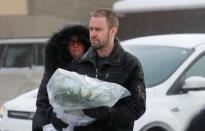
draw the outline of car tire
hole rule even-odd
[[[174,131],[170,126],[162,122],[153,122],[151,123],[150,123],[143,127],[140,131]]]

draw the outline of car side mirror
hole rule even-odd
[[[183,86],[184,91],[188,92],[189,91],[205,90],[205,77],[197,76],[193,76],[189,77],[185,79],[185,82]]]

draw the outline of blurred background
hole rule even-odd
[[[0,0],[0,38],[23,37],[35,37],[50,36],[53,32],[57,31],[64,26],[72,23],[76,23],[87,24],[89,19],[89,13],[99,7],[112,8],[113,3],[118,0],[60,0]]]

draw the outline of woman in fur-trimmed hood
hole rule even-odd
[[[57,68],[62,68],[68,70],[70,69],[70,64],[72,60],[86,52],[90,46],[89,35],[89,31],[85,26],[79,25],[74,25],[72,26],[67,26],[58,32],[53,35],[47,43],[45,50],[45,70],[43,78],[40,85],[37,97],[36,105],[37,107],[36,113],[33,119],[32,128],[33,131],[42,131],[43,126],[44,126],[52,122],[49,118],[48,120],[48,115],[46,115],[51,106],[49,103],[47,91],[46,86],[50,78]]]
[[[76,26],[68,26],[64,28],[59,32],[53,35],[46,46],[45,55],[46,55],[45,68],[46,71],[54,71],[58,68],[60,67],[63,68],[69,64],[73,59],[70,52],[68,51],[67,47],[70,43],[68,42],[72,42],[71,37],[75,36],[84,46],[86,52],[90,46],[89,37],[89,32],[87,28],[83,26],[79,25],[74,25]]]

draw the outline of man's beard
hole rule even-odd
[[[96,46],[94,46],[92,47],[96,50],[99,50],[104,48],[108,45],[109,41],[109,37],[110,38],[108,34],[107,37],[104,38],[108,38],[102,41],[97,41],[97,43],[92,44]]]

